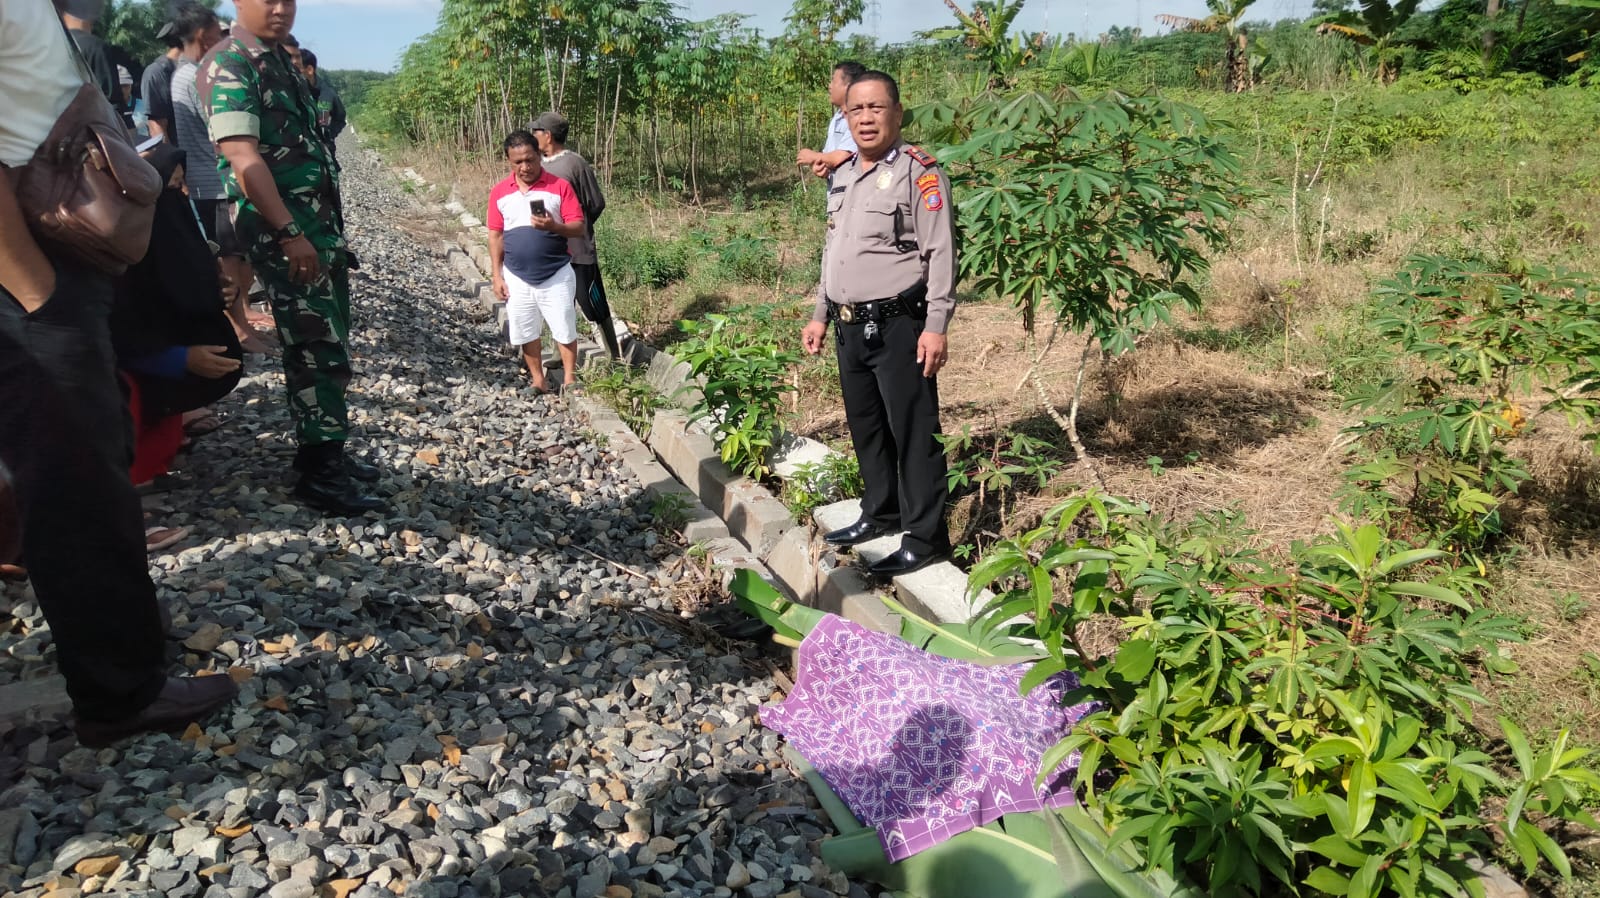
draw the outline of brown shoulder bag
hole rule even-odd
[[[27,165],[11,173],[21,209],[36,237],[107,273],[117,275],[146,255],[157,201],[163,187],[157,172],[139,155],[111,104],[88,77]],[[89,70],[69,33],[66,40],[83,73]]]

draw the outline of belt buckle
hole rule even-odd
[[[840,304],[838,307],[838,314],[841,321],[845,323],[853,323],[856,317],[854,307],[848,304]]]

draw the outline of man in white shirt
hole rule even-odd
[[[821,152],[803,148],[797,156],[797,165],[811,169],[818,177],[831,179],[833,171],[853,156],[857,148],[843,112],[844,98],[850,83],[867,70],[861,63],[847,60],[836,63],[828,89],[830,100],[835,109],[829,125],[828,136]]]
[[[141,503],[127,476],[131,451],[124,404],[115,372],[108,327],[112,295],[108,276],[36,241],[17,202],[13,170],[0,174],[0,461],[11,473],[22,525],[23,561],[52,634],[57,661],[75,708],[77,738],[85,745],[100,746],[146,731],[180,729],[228,703],[237,691],[229,677],[166,677],[163,630],[155,589],[148,575]],[[25,165],[84,83],[51,0],[0,0],[0,155],[0,164],[11,170]]]

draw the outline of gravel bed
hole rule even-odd
[[[188,540],[152,560],[152,572],[174,614],[173,651],[187,670],[230,670],[242,689],[236,706],[180,736],[149,736],[100,752],[76,746],[64,719],[0,729],[0,895],[70,897],[97,892],[216,898],[555,896],[570,898],[688,895],[820,898],[868,893],[822,866],[815,849],[828,824],[807,790],[782,763],[779,737],[756,723],[757,706],[774,697],[776,653],[756,644],[727,641],[675,614],[674,590],[688,566],[673,540],[658,533],[636,480],[559,399],[532,397],[515,362],[434,250],[409,234],[427,214],[371,153],[345,145],[345,205],[362,270],[355,275],[357,377],[351,396],[360,453],[385,466],[390,513],[346,520],[319,518],[290,499],[292,443],[276,361],[255,359],[241,389],[218,406],[226,426],[200,440],[167,490],[146,500],[160,524],[193,528]],[[50,634],[24,585],[0,592],[0,684],[52,674]]]

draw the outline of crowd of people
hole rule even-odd
[[[236,692],[230,677],[168,677],[164,644],[167,619],[148,573],[146,551],[184,536],[148,526],[138,490],[165,472],[184,443],[220,423],[206,409],[237,386],[250,353],[271,350],[281,361],[296,442],[294,495],[323,514],[356,515],[385,508],[371,487],[384,472],[349,446],[350,272],[360,266],[346,239],[335,144],[346,114],[311,51],[293,39],[295,0],[236,0],[232,24],[199,2],[177,4],[161,34],[168,48],[135,76],[93,31],[104,0],[0,0],[0,269],[0,578],[28,578],[48,623],[82,743],[96,747],[145,731],[180,728],[227,704]],[[802,336],[806,349],[817,354],[830,321],[835,324],[846,412],[867,487],[861,521],[825,537],[839,547],[903,531],[902,549],[871,568],[885,576],[911,571],[948,552],[935,375],[947,359],[944,331],[953,311],[954,254],[947,182],[932,158],[901,140],[899,90],[889,75],[841,62],[829,90],[837,112],[825,149],[797,161],[828,181],[829,226],[814,318]],[[581,310],[613,357],[620,353],[593,240],[606,201],[589,163],[567,147],[568,120],[550,111],[503,140],[508,176],[492,189],[487,208],[494,292],[508,304],[510,342],[519,348],[535,394],[551,393],[539,341],[546,325],[558,349],[563,391],[576,389],[577,315]],[[143,258],[111,267],[52,237],[26,202],[28,178],[51,156],[56,124],[98,90],[110,121],[133,109],[126,135],[160,183]],[[271,314],[251,310],[252,284],[258,287]]]
[[[164,613],[148,573],[147,554],[187,535],[146,520],[139,494],[159,486],[183,445],[221,425],[208,408],[238,385],[247,359],[276,354],[283,365],[297,441],[295,496],[323,513],[350,515],[384,507],[367,486],[383,473],[347,450],[350,312],[349,271],[357,264],[345,241],[334,142],[346,122],[334,87],[318,76],[316,56],[292,39],[293,0],[238,0],[232,24],[201,3],[176,3],[159,34],[166,51],[141,67],[94,33],[104,0],[0,0],[0,228],[0,578],[27,578],[49,624],[81,743],[97,747],[143,731],[181,727],[225,705],[236,692],[229,677],[168,677]],[[73,115],[86,91],[127,134],[91,138],[125,140],[158,182],[142,257],[128,265],[109,265],[45,227],[39,211],[28,208],[29,185],[60,174],[57,125]],[[254,311],[251,285],[258,286],[269,311]]]

